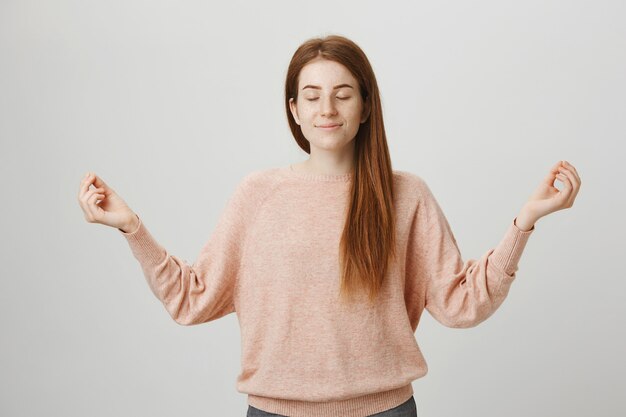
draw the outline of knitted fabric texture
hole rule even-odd
[[[411,381],[426,375],[428,368],[414,335],[424,308],[437,321],[448,327],[466,328],[478,325],[492,315],[504,301],[515,278],[519,260],[529,237],[534,230],[522,231],[511,221],[498,244],[484,252],[478,259],[463,260],[450,226],[431,190],[421,177],[405,171],[393,170],[394,208],[396,219],[397,259],[390,264],[381,292],[374,305],[369,304],[365,295],[350,305],[339,301],[340,269],[338,251],[353,174],[319,175],[297,171],[288,166],[255,171],[244,176],[223,208],[216,226],[193,265],[170,253],[155,240],[140,217],[137,229],[127,234],[121,230],[142,270],[150,288],[175,322],[187,326],[208,322],[236,312],[241,334],[241,371],[237,378],[236,390],[248,395],[248,404],[265,411],[293,417],[363,417],[399,406],[414,394]]]

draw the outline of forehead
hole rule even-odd
[[[345,83],[350,84],[356,88],[358,82],[348,69],[342,64],[334,61],[323,59],[317,59],[310,62],[303,67],[299,76],[299,89],[308,84],[318,85],[325,89],[331,89],[335,85]]]

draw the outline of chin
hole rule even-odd
[[[312,147],[314,147],[328,151],[332,151],[339,150],[349,145],[351,141],[348,141],[341,139],[323,138],[325,139],[319,140],[309,141]]]

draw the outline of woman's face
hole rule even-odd
[[[346,67],[338,62],[317,58],[303,67],[299,75],[298,96],[297,103],[292,97],[289,102],[291,112],[306,139],[310,142],[311,148],[316,147],[330,151],[342,149],[354,139],[361,123],[365,122],[369,114],[364,109],[364,103],[362,99],[357,81]],[[334,127],[324,127],[330,125]]]

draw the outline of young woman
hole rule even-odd
[[[152,236],[139,216],[100,178],[90,172],[80,183],[79,202],[87,221],[118,228],[140,264],[151,289],[177,323],[187,325],[205,323],[236,312],[242,335],[242,369],[237,379],[237,391],[248,394],[248,416],[345,417],[380,416],[415,417],[417,413],[411,382],[427,374],[427,366],[414,336],[423,309],[445,326],[463,328],[475,326],[492,315],[504,300],[515,277],[519,260],[536,221],[547,214],[572,206],[581,182],[575,167],[564,161],[557,162],[508,226],[500,242],[477,259],[463,260],[451,229],[430,188],[420,176],[404,171],[392,170],[376,80],[367,57],[355,43],[339,35],[305,41],[296,51],[289,65],[285,88],[285,106],[289,125],[296,142],[310,157],[303,163],[255,171],[245,176],[238,184],[215,229],[193,265],[166,251]],[[553,186],[557,179],[565,185],[561,191]]]

